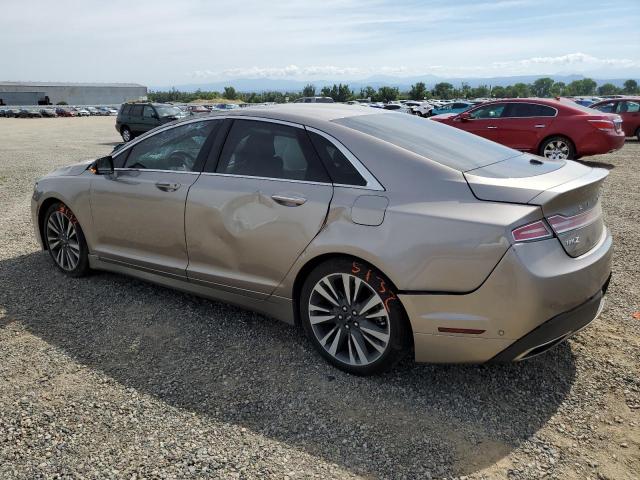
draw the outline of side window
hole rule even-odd
[[[483,106],[472,111],[470,113],[471,118],[476,119],[484,119],[497,118],[501,117],[506,105],[507,104],[502,103],[494,104]]]
[[[130,115],[131,105],[127,104],[124,104],[122,107],[122,114],[126,116]]]
[[[132,107],[131,105],[130,115],[133,116],[139,117],[142,115],[143,107],[142,105],[133,105]]]
[[[153,118],[154,116],[154,111],[152,107],[148,105],[145,105],[143,109],[143,118]]]
[[[220,123],[219,121],[207,121],[190,123],[172,128],[148,137],[130,149],[124,168],[163,170],[170,170],[180,172],[193,171],[198,156],[203,145],[208,137]]]
[[[620,102],[618,112],[616,113],[636,113],[640,111],[640,102],[636,101],[622,101],[624,102]]]
[[[360,186],[365,186],[366,182],[350,161],[345,156],[334,144],[322,136],[313,132],[308,132],[310,138],[314,147],[328,171],[333,183],[338,184]]]
[[[292,127],[270,122],[243,120],[235,120],[229,133],[221,154],[217,169],[218,173],[271,178],[325,182],[329,182],[326,172],[320,161],[315,154],[307,136],[303,129]]]
[[[519,118],[536,117],[551,117],[556,115],[555,109],[544,105],[519,102],[517,103],[510,103],[503,117],[515,117]]]
[[[614,113],[618,102],[606,102],[608,103],[604,103],[592,108],[605,113]]]
[[[538,105],[535,105],[536,109],[536,116],[545,117],[553,117],[557,115],[557,111],[553,108],[545,105],[536,104]]]

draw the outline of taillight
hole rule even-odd
[[[588,120],[592,125],[593,127],[603,131],[614,130],[615,126],[613,121],[609,120],[601,119],[597,119],[599,120]]]
[[[555,232],[559,234],[584,227],[594,222],[600,217],[601,213],[599,208],[594,208],[590,210],[574,216],[568,217],[561,215],[556,215],[552,216],[547,219]]]
[[[553,235],[543,220],[540,220],[517,228],[512,231],[513,239],[517,242],[523,242],[539,240],[553,237]]]

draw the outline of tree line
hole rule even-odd
[[[480,85],[474,88],[463,81],[458,88],[449,82],[441,82],[434,85],[432,89],[428,89],[423,81],[413,84],[409,90],[401,92],[398,87],[382,86],[377,89],[367,86],[356,91],[351,89],[348,84],[340,83],[318,89],[312,84],[306,85],[302,91],[292,92],[267,91],[263,92],[238,92],[233,86],[225,87],[223,92],[197,90],[193,92],[183,92],[173,88],[168,91],[153,91],[148,94],[149,100],[157,102],[176,102],[187,103],[197,100],[215,101],[221,99],[251,103],[274,102],[278,103],[291,102],[302,97],[322,96],[329,97],[338,102],[360,99],[369,99],[375,102],[387,102],[403,99],[421,100],[433,98],[442,99],[465,98],[506,98],[604,95],[612,95],[619,94],[636,95],[640,93],[637,81],[630,79],[625,81],[622,88],[609,83],[598,86],[594,79],[586,78],[568,83],[556,82],[548,77],[542,77],[529,84],[520,82],[507,86]]]

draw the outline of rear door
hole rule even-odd
[[[184,219],[185,203],[189,188],[197,178],[203,163],[209,135],[222,122],[210,120],[183,124],[157,133],[140,141],[114,157],[115,171],[113,175],[96,175],[91,181],[91,208],[94,228],[94,251],[102,259],[129,264],[141,268],[172,275],[185,276],[188,262],[184,232]]]
[[[507,104],[505,111],[502,116],[498,133],[498,138],[499,142],[507,146],[518,150],[530,152],[537,152],[538,145],[547,135],[557,113],[555,108],[540,104],[524,102],[512,102]]]
[[[323,226],[333,193],[333,187],[302,126],[267,120],[236,119],[232,123],[218,161],[208,162],[203,173],[190,190],[186,210],[185,223],[189,262],[187,274],[190,280],[212,286],[222,287],[258,298],[265,298],[275,289],[298,257]]]
[[[142,116],[143,114],[143,105],[131,105],[129,112],[128,119],[128,123],[131,130],[135,133],[140,133],[146,131],[146,129],[144,129]]]

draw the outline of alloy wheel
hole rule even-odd
[[[125,142],[129,142],[131,139],[131,133],[127,128],[123,129],[122,134],[123,139]]]
[[[327,353],[339,361],[351,366],[364,366],[375,362],[388,350],[390,338],[390,324],[388,312],[380,295],[368,284],[356,276],[345,273],[334,273],[326,276],[319,280],[313,288],[309,299],[308,308],[309,319],[314,336]]]
[[[544,148],[543,153],[544,157],[554,160],[568,159],[570,150],[570,148],[567,142],[562,140],[553,140],[546,144]]]
[[[48,248],[49,248],[55,261],[63,270],[72,271],[77,267],[80,260],[80,245],[77,231],[74,222],[66,215],[61,211],[54,211],[48,218],[46,231]]]

